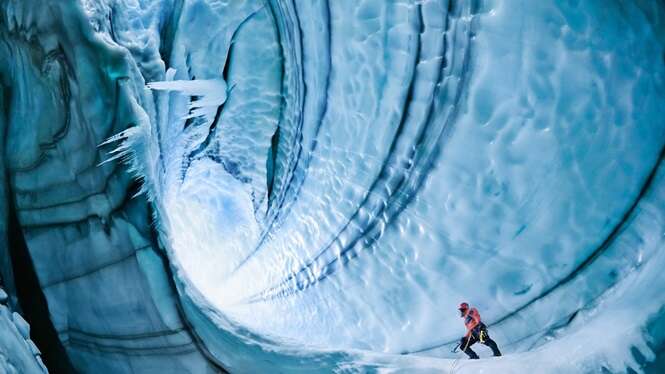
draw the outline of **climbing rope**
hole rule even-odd
[[[457,357],[453,362],[449,371],[449,374],[454,374],[460,361],[461,361],[461,357]],[[470,339],[470,337],[467,337],[467,340],[465,345],[462,351],[465,352],[469,345]],[[458,352],[458,348],[461,346],[460,343],[456,343],[458,344],[452,349],[452,353],[456,353]]]
[[[454,374],[457,365],[460,360],[460,359],[458,356],[453,362],[450,369],[449,374]]]

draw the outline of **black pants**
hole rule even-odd
[[[478,359],[479,357],[470,347],[474,344],[479,341],[483,344],[489,347],[492,351],[494,356],[501,356],[501,352],[500,352],[496,342],[491,339],[487,331],[486,327],[483,326],[477,329],[473,330],[471,334],[468,338],[464,337],[461,339],[460,346],[464,352],[468,355],[470,359]]]

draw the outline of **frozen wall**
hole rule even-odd
[[[30,338],[30,327],[27,322],[23,319],[19,313],[13,312],[7,304],[9,300],[8,294],[0,287],[0,324],[2,333],[0,333],[0,371],[10,374],[27,373],[44,373],[48,372],[41,359],[41,353],[37,347]]]
[[[665,191],[662,162],[665,146],[665,5],[654,1],[334,1],[93,0],[33,2],[8,0],[1,5],[2,107],[5,217],[15,217],[48,307],[48,316],[71,363],[80,371],[252,372],[279,369],[285,371],[441,370],[515,372],[620,372],[626,369],[656,371],[662,363],[664,285],[659,273],[664,263]],[[455,306],[465,300],[478,307],[506,356],[460,365],[448,349],[464,333]],[[4,261],[3,276],[13,280],[10,263]],[[5,258],[17,248],[4,246]]]
[[[150,230],[149,209],[144,198],[131,199],[136,189],[129,174],[117,162],[100,165],[109,149],[97,147],[106,139],[134,122],[132,105],[136,105],[136,90],[142,90],[143,83],[126,50],[114,47],[95,35],[81,5],[72,1],[38,2],[11,1],[2,3],[2,58],[4,174],[8,189],[9,215],[17,218],[43,294],[47,301],[50,320],[72,363],[80,372],[126,372],[162,369],[177,372],[212,372],[217,369],[202,354],[197,342],[179,313],[160,253]],[[23,269],[14,269],[18,279]]]

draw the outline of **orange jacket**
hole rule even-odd
[[[470,336],[473,329],[481,323],[480,315],[476,308],[469,308],[464,316],[464,323],[467,329],[466,337]]]

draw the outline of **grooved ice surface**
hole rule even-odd
[[[12,198],[55,326],[72,362],[81,370],[137,371],[158,368],[195,372],[225,368],[233,372],[367,370],[487,372],[582,372],[648,370],[663,346],[663,258],[665,190],[662,161],[665,144],[665,6],[657,1],[520,1],[516,0],[332,1],[103,0],[49,1],[43,6],[12,0],[2,5],[2,56],[11,62],[2,68],[2,124],[6,134],[3,164],[9,175],[7,198]],[[457,364],[448,349],[464,332],[455,307],[462,300],[477,306],[505,357]],[[143,183],[139,190],[119,160]]]
[[[238,325],[279,344],[331,349],[447,356],[444,346],[462,333],[454,309],[460,300],[470,300],[490,323],[496,322],[492,331],[508,352],[520,352],[544,345],[547,337],[581,316],[580,309],[589,306],[660,248],[663,227],[659,221],[628,248],[626,229],[644,192],[661,186],[646,183],[659,164],[665,137],[663,115],[662,12],[651,4],[524,2],[489,2],[478,8],[470,4],[375,2],[294,3],[302,45],[297,45],[305,87],[299,139],[278,144],[300,149],[290,171],[287,157],[267,160],[277,178],[291,172],[285,185],[273,185],[267,218],[248,215],[264,201],[246,180],[232,176],[226,163],[195,160],[184,150],[185,172],[179,162],[164,175],[183,175],[184,181],[176,187],[165,182],[162,214],[168,217],[171,249],[186,282],[202,294],[208,304]],[[603,352],[593,352],[599,365],[603,365]],[[224,152],[210,149],[209,160]],[[237,137],[230,129],[221,139]],[[622,354],[630,358],[628,341]],[[659,303],[644,308],[657,312]],[[233,115],[222,110],[220,120]]]

